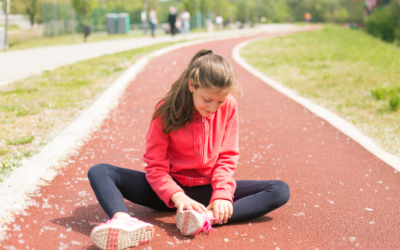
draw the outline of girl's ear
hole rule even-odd
[[[192,80],[190,80],[188,81],[188,85],[190,92],[194,93],[193,92],[194,90],[194,84]]]

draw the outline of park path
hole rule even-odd
[[[194,237],[184,237],[175,229],[175,213],[160,212],[127,202],[127,207],[132,214],[155,225],[156,235],[152,242],[136,249],[339,249],[398,249],[400,245],[400,234],[398,228],[400,224],[400,196],[399,173],[322,119],[273,89],[243,69],[232,60],[231,53],[234,46],[250,38],[236,38],[205,43],[179,49],[152,60],[130,85],[117,108],[112,111],[99,130],[94,132],[78,154],[71,157],[70,162],[48,185],[43,186],[33,194],[30,207],[21,215],[16,216],[15,221],[8,225],[9,230],[0,246],[4,249],[96,249],[89,237],[91,229],[108,218],[99,206],[87,180],[87,172],[90,166],[102,162],[142,171],[145,167],[141,158],[145,149],[144,142],[153,109],[158,97],[162,96],[183,70],[195,52],[203,48],[210,49],[231,61],[238,79],[244,87],[245,95],[238,100],[240,125],[240,142],[241,156],[234,176],[236,180],[280,179],[288,183],[291,190],[291,198],[285,206],[260,218],[219,227],[209,235],[201,234]]]
[[[218,37],[251,34],[270,32],[283,31],[295,28],[297,25],[287,24],[270,24],[266,25],[262,25],[256,28],[238,30],[194,33],[186,35],[176,35],[175,37],[167,36],[161,36],[154,39],[148,36],[144,37],[103,41],[77,44],[64,45],[43,47],[39,48],[10,51],[4,53],[0,53],[0,86],[25,77],[42,72],[45,70],[51,70],[66,65],[107,54],[111,54],[161,43],[204,38]]]

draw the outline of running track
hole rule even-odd
[[[238,79],[245,88],[245,96],[238,100],[240,123],[240,140],[241,156],[234,179],[278,179],[286,181],[291,189],[291,198],[287,205],[267,215],[254,220],[219,227],[209,235],[201,234],[193,238],[185,238],[176,230],[174,213],[162,213],[127,202],[127,206],[133,215],[156,226],[156,236],[152,242],[136,249],[376,249],[400,249],[400,195],[399,174],[387,165],[323,120],[269,87],[236,64],[231,57],[231,51],[239,43],[250,38],[238,38],[228,40],[215,41],[177,50],[154,59],[130,85],[119,105],[107,118],[99,131],[95,132],[81,149],[78,155],[72,156],[69,164],[49,185],[41,187],[32,198],[32,204],[24,215],[20,215],[10,224],[6,239],[0,243],[3,249],[97,249],[91,242],[89,235],[92,228],[107,219],[95,198],[86,176],[89,166],[102,162],[143,171],[144,166],[141,158],[144,151],[144,141],[153,108],[157,101],[156,97],[161,97],[180,74],[196,51],[203,48],[210,49],[232,61]]]

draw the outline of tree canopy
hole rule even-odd
[[[147,0],[148,8],[158,7],[160,21],[167,18],[169,6],[174,6],[179,9],[184,8],[190,12],[192,17],[199,9],[203,15],[208,17],[209,13],[214,13],[223,17],[225,21],[228,17],[229,18],[243,22],[248,21],[255,22],[259,21],[261,17],[265,17],[268,22],[282,22],[286,21],[288,17],[293,21],[303,21],[305,12],[309,12],[312,16],[312,21],[319,22],[363,22],[364,0],[166,0],[162,1],[152,0]],[[72,4],[79,15],[88,16],[89,10],[96,8],[105,8],[106,12],[126,12],[130,14],[132,23],[136,23],[140,22],[140,12],[144,10],[145,6],[145,0],[136,1],[128,0],[40,0],[11,0],[11,13],[29,15],[32,22],[40,22],[41,3]]]

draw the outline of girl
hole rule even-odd
[[[194,235],[203,231],[210,231],[211,225],[217,223],[222,224],[246,220],[262,216],[285,204],[290,196],[288,185],[281,181],[234,181],[232,177],[239,157],[238,133],[238,113],[236,101],[230,94],[234,92],[240,93],[240,86],[235,82],[232,67],[226,59],[207,50],[200,50],[192,59],[188,66],[166,95],[156,106],[146,138],[146,151],[142,159],[148,164],[145,168],[146,173],[104,164],[95,165],[88,172],[90,183],[101,206],[111,219],[93,229],[91,237],[95,244],[102,249],[122,249],[149,242],[154,236],[154,226],[130,216],[124,202],[124,198],[138,204],[162,211],[177,211],[176,224],[183,235]]]

